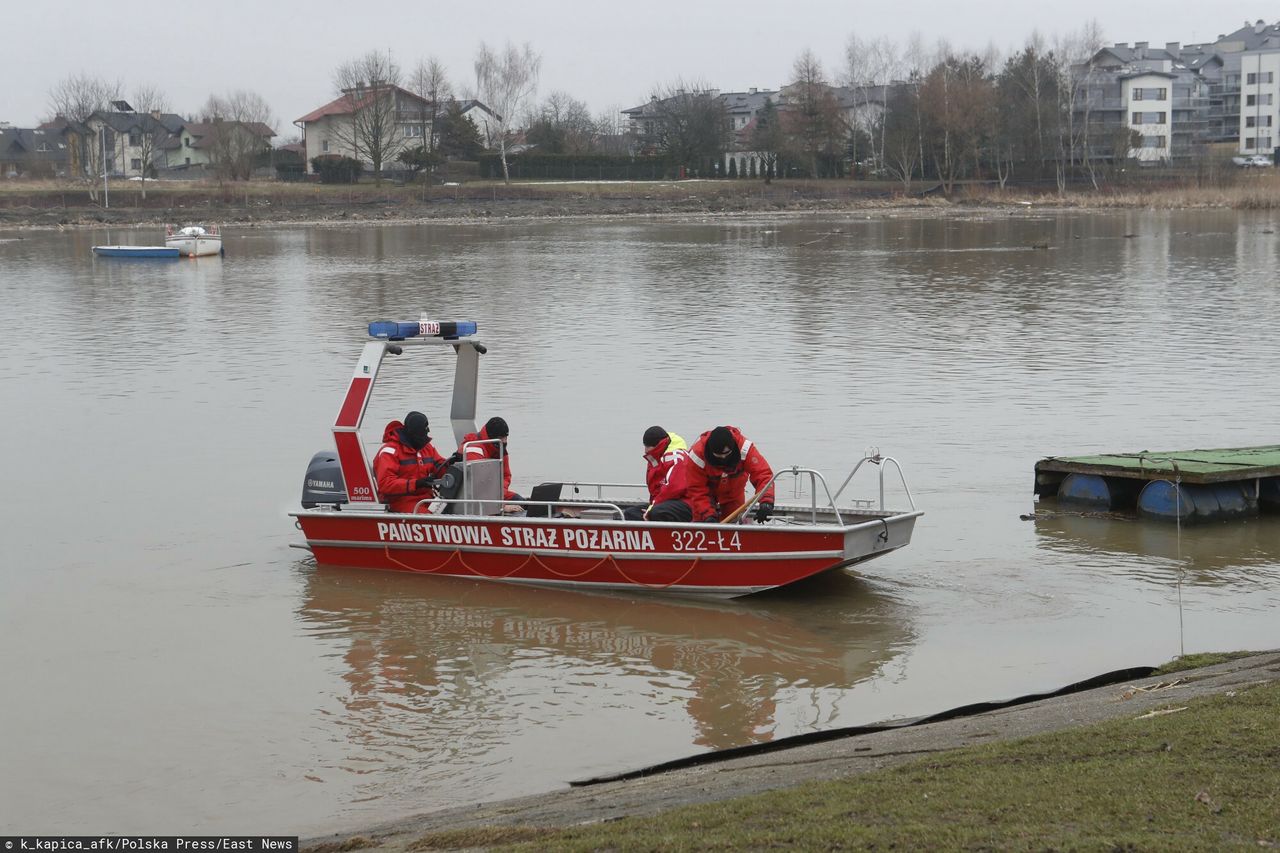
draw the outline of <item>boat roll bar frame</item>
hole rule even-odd
[[[349,509],[381,510],[384,505],[377,495],[370,463],[361,444],[359,433],[379,370],[387,354],[399,355],[408,347],[451,346],[456,356],[450,419],[456,442],[461,445],[467,433],[476,432],[475,419],[478,391],[479,356],[487,350],[482,344],[468,337],[449,339],[437,337],[424,337],[393,341],[375,339],[365,344],[332,429],[339,462],[347,493]]]

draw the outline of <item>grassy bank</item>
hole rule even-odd
[[[711,180],[668,182],[513,182],[474,181],[450,186],[360,184],[352,186],[261,182],[219,185],[196,182],[149,182],[144,190],[137,181],[112,185],[109,209],[81,182],[0,182],[0,224],[11,227],[143,224],[195,220],[241,223],[383,220],[419,220],[463,218],[831,211],[894,208],[952,209],[973,207],[1206,208],[1265,210],[1280,208],[1280,175],[1264,169],[1235,175],[1224,186],[1196,187],[1150,181],[1095,190],[1074,188],[1060,194],[1051,187],[1000,190],[991,184],[960,185],[949,199],[941,196],[934,182],[917,182],[908,191],[898,182],[833,180]]]
[[[797,849],[873,849],[1198,850],[1280,848],[1280,739],[1275,732],[1280,713],[1280,684],[1272,683],[1180,703],[1171,689],[1169,702],[1157,710],[1087,728],[947,752],[894,769],[719,803],[682,808],[650,818],[632,818],[575,828],[497,827],[430,833],[408,847],[419,850],[483,847],[524,850]],[[1211,662],[1203,659],[1177,663],[1168,670]]]

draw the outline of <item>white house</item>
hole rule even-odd
[[[135,112],[125,101],[114,101],[112,111],[97,111],[85,121],[89,136],[85,145],[93,147],[96,162],[104,153],[107,173],[129,176],[137,176],[168,166],[168,150],[177,147],[177,135],[186,122],[180,115],[158,112]]]
[[[367,156],[354,150],[353,116],[356,110],[365,107],[373,95],[355,90],[346,90],[341,96],[293,122],[302,130],[307,172],[313,173],[311,162],[313,158],[329,155],[352,157],[372,166]],[[423,145],[431,118],[437,111],[436,105],[401,87],[393,85],[382,91],[390,91],[393,101],[391,116],[394,127],[388,137],[384,160],[385,169],[399,152]],[[492,111],[477,100],[460,101],[463,114],[475,121],[482,133],[487,135],[493,115]],[[441,103],[438,108],[442,115],[448,104]]]
[[[242,134],[245,143],[230,146],[234,149],[258,147],[265,151],[271,147],[271,141],[276,133],[264,123],[215,120],[211,122],[190,122],[185,124],[176,136],[176,141],[166,154],[169,168],[182,169],[214,165],[218,161],[219,133]]]

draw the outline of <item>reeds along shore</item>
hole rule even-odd
[[[704,180],[640,182],[516,182],[475,181],[450,185],[375,183],[336,185],[266,181],[218,184],[214,182],[148,182],[145,195],[136,181],[109,188],[110,207],[104,205],[102,189],[71,181],[11,181],[0,184],[0,228],[141,224],[192,219],[212,219],[228,223],[395,220],[512,217],[823,211],[914,208],[942,210],[975,206],[1105,209],[1204,209],[1269,210],[1280,208],[1280,170],[1255,170],[1220,173],[1213,182],[1145,177],[1094,189],[1091,185],[1072,185],[1061,191],[1054,185],[1000,187],[992,182],[958,183],[948,197],[936,182],[917,181],[906,187],[902,182],[845,180]]]

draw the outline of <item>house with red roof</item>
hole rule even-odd
[[[435,104],[397,85],[345,88],[340,96],[294,121],[302,132],[307,172],[313,174],[312,159],[324,156],[344,156],[359,160],[369,169],[372,165],[368,152],[370,136],[375,136],[382,151],[383,169],[387,168],[401,151],[413,149],[426,144],[433,118],[448,110],[449,103]],[[494,113],[478,100],[460,101],[464,115],[470,116],[483,130]]]

